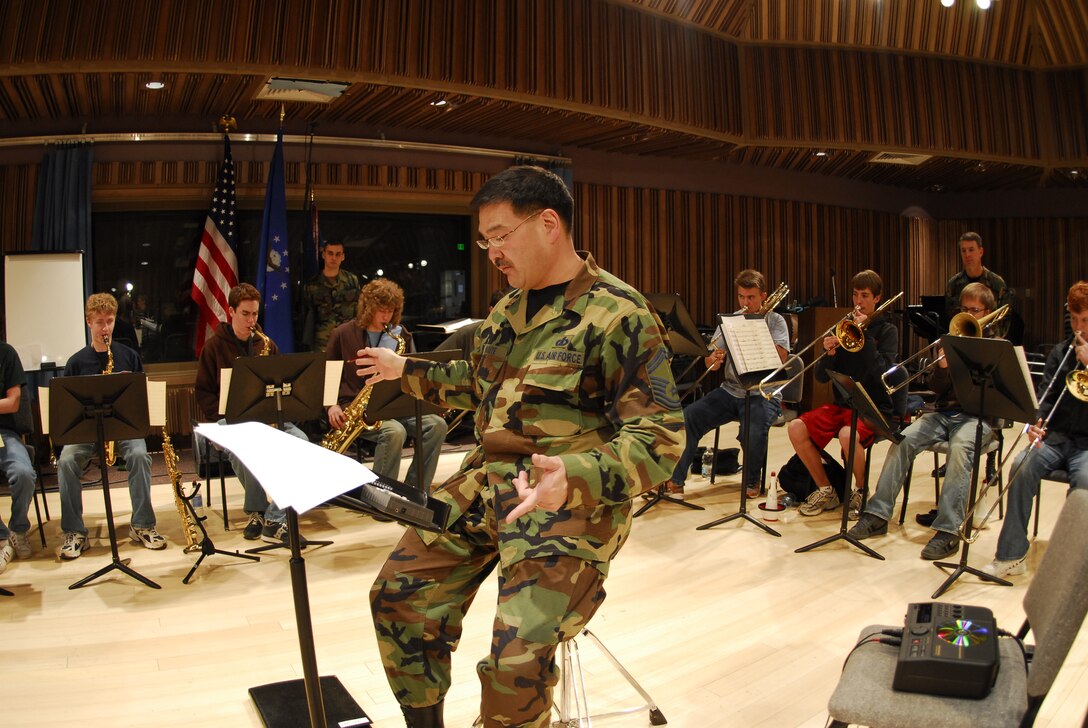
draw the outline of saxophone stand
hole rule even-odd
[[[116,569],[151,588],[160,589],[160,585],[140,574],[128,566],[130,559],[121,560],[119,556],[105,453],[105,443],[110,440],[126,440],[146,437],[150,429],[148,409],[146,375],[139,373],[122,373],[105,376],[99,375],[56,378],[50,381],[50,424],[54,442],[61,445],[95,442],[98,450],[106,517],[112,557],[110,564],[70,585],[69,589],[80,588]]]
[[[794,551],[800,554],[842,539],[877,560],[886,560],[883,556],[850,534],[847,527],[848,522],[849,500],[853,484],[853,466],[857,452],[857,434],[860,410],[864,412],[864,419],[877,434],[893,441],[900,439],[880,412],[873,403],[862,385],[843,374],[828,370],[828,374],[835,388],[851,408],[850,444],[846,462],[841,519],[839,532],[831,536],[799,548]]]
[[[188,496],[183,495],[180,481],[175,487],[177,494],[185,504],[186,509],[202,536],[199,546],[200,555],[187,574],[183,579],[183,584],[189,584],[192,577],[200,565],[206,557],[215,554],[219,554],[236,558],[259,561],[260,557],[234,551],[227,551],[216,548],[204,525],[207,516],[202,516],[197,514],[192,504],[192,500],[200,490],[201,485],[196,483],[192,493]]]
[[[271,424],[282,432],[286,420],[301,421],[318,418],[322,409],[325,360],[321,352],[235,358],[227,400],[225,417],[228,423],[254,421]],[[298,536],[297,513],[294,522],[295,537],[302,548],[331,545],[332,540],[310,541]],[[289,544],[278,543],[247,549],[246,554],[258,554],[281,548],[288,548]],[[291,511],[287,509],[287,528],[292,529]]]
[[[972,530],[981,462],[983,418],[1005,418],[1012,421],[1033,422],[1037,407],[1029,378],[1020,367],[1020,361],[1010,341],[999,339],[988,339],[948,335],[940,339],[948,360],[954,389],[963,411],[976,416],[975,438],[971,480],[966,518],[961,534],[970,534]],[[935,566],[942,569],[953,568],[952,572],[931,597],[936,600],[964,573],[975,575],[984,581],[1004,586],[1012,586],[1011,582],[970,566],[967,562],[971,540],[964,536],[959,560],[955,562],[934,562]]]
[[[747,512],[747,486],[744,482],[744,472],[747,468],[749,448],[751,403],[753,397],[760,396],[757,391],[759,384],[749,388],[745,397],[744,410],[744,434],[743,447],[745,464],[742,468],[742,478],[739,508],[737,512],[716,520],[696,527],[696,530],[705,530],[739,519],[752,523],[759,527],[772,536],[781,537],[781,533],[772,528],[761,520],[754,517]]]

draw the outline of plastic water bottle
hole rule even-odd
[[[202,495],[199,491],[192,496],[191,503],[193,510],[199,518],[204,516],[204,509]]]
[[[712,472],[713,462],[713,454],[711,449],[707,448],[703,452],[701,463],[701,474],[703,478],[708,479],[710,478]]]

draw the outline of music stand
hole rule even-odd
[[[1037,410],[1037,402],[1024,363],[1009,340],[980,338],[946,335],[940,340],[949,364],[954,390],[963,412],[976,416],[975,439],[968,507],[963,533],[969,535],[972,528],[982,450],[982,418],[1001,418],[1017,421],[1031,422]],[[964,573],[972,573],[985,581],[1011,587],[1011,582],[967,565],[970,542],[964,537],[958,562],[933,562],[939,568],[953,568],[954,570],[931,597],[937,599]]]
[[[316,419],[324,409],[323,404],[325,357],[320,351],[272,356],[240,357],[234,360],[227,398],[225,417],[228,424],[240,422],[262,422],[283,430],[285,421]],[[247,554],[256,554],[284,547],[284,544],[269,544],[245,550]],[[300,538],[301,547],[330,545],[332,541],[309,541]],[[297,513],[288,507],[287,512],[289,532],[293,517],[295,524],[294,529],[297,535]]]
[[[302,547],[296,510],[289,505],[286,510],[290,552],[290,570],[294,607],[304,675],[301,686],[297,680],[251,687],[249,692],[268,728],[296,728],[309,722],[312,728],[327,728],[326,713],[333,715],[334,726],[344,719],[366,715],[334,675],[319,678]],[[281,431],[287,417],[300,421],[318,418],[323,410],[325,356],[321,351],[263,357],[240,357],[234,360],[227,400],[227,422],[275,422]],[[279,546],[271,545],[246,551],[251,554]],[[329,545],[332,541],[311,541],[308,545]],[[322,689],[331,693],[327,704]],[[299,699],[305,696],[305,713]]]
[[[79,588],[115,569],[155,589],[162,587],[128,566],[130,559],[121,560],[119,556],[105,453],[106,441],[144,438],[150,430],[147,394],[147,379],[144,373],[117,373],[119,374],[61,377],[52,379],[49,384],[49,416],[52,439],[55,444],[63,445],[95,442],[97,446],[112,560],[107,566],[70,585],[69,589]]]
[[[871,557],[881,560],[886,560],[883,556],[850,534],[847,528],[849,504],[849,499],[852,493],[853,468],[857,447],[857,433],[859,417],[877,434],[895,442],[900,438],[873,402],[862,385],[849,377],[829,369],[828,374],[834,387],[844,399],[851,410],[850,443],[845,469],[845,476],[841,520],[839,532],[831,536],[799,548],[794,551],[801,554],[838,540],[843,540],[855,546]]]

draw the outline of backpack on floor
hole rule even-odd
[[[790,459],[778,472],[779,486],[784,490],[792,494],[798,502],[803,501],[812,491],[816,490],[816,485],[808,471],[798,455],[794,454]],[[841,500],[845,483],[845,472],[843,466],[824,451],[820,451],[824,466],[832,486]]]

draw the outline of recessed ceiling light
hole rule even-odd
[[[816,151],[815,153],[814,151],[814,156],[819,157],[827,157],[829,153],[826,151]]]
[[[445,107],[450,103],[444,99],[440,99],[435,101],[430,102],[430,105],[437,107]]]
[[[159,90],[164,88],[165,84],[160,81],[150,81],[145,84],[145,88],[152,90]]]

